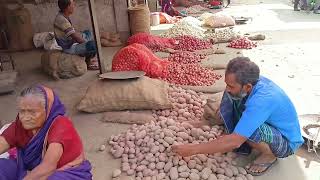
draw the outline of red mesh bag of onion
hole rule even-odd
[[[137,70],[146,72],[146,75],[153,78],[166,77],[167,75],[167,66],[169,63],[169,61],[163,60],[157,57],[145,46],[144,45],[135,43],[119,50],[114,57],[112,63],[112,71],[124,71]]]

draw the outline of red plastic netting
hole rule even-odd
[[[137,70],[146,72],[146,75],[153,78],[161,78],[159,77],[165,78],[167,75],[167,67],[170,62],[165,60],[163,60],[155,56],[152,51],[148,49],[145,45],[134,43],[118,51],[114,57],[112,63],[112,71],[130,71]]]

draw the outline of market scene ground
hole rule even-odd
[[[320,15],[304,11],[294,12],[291,2],[284,0],[279,1],[271,0],[254,1],[250,0],[233,0],[231,6],[222,10],[234,16],[253,17],[249,23],[242,25],[237,25],[234,29],[243,33],[255,34],[257,33],[265,35],[266,40],[257,42],[257,47],[250,49],[236,49],[226,46],[230,43],[224,43],[214,44],[215,48],[223,49],[226,53],[211,55],[213,60],[201,62],[204,66],[209,67],[218,64],[227,64],[229,60],[238,56],[246,56],[260,66],[261,74],[271,79],[284,89],[294,103],[299,115],[308,114],[319,114],[320,88],[320,63],[318,59],[320,43]],[[19,74],[14,94],[0,96],[0,111],[2,124],[14,121],[17,112],[16,105],[16,97],[23,87],[36,83],[40,83],[50,87],[56,91],[67,108],[67,113],[71,118],[82,139],[87,158],[92,164],[93,168],[92,172],[95,180],[107,180],[112,179],[112,174],[115,169],[120,169],[121,163],[119,159],[115,159],[109,151],[112,146],[108,144],[110,137],[126,131],[131,125],[101,122],[105,114],[101,113],[90,114],[77,111],[76,106],[84,95],[90,83],[97,79],[98,71],[89,71],[81,77],[57,81],[48,78],[41,70],[41,50],[35,50],[13,54]],[[275,167],[261,176],[254,178],[258,180],[278,179],[307,180],[320,180],[320,159],[312,152],[308,152],[304,144],[296,154],[285,159],[280,159]],[[121,47],[103,47],[104,59],[111,62],[115,54]],[[152,34],[161,34],[173,26],[169,24],[151,26]],[[240,157],[235,160],[242,167],[254,157]],[[100,151],[101,145],[106,145],[106,150]]]

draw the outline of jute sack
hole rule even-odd
[[[75,77],[80,76],[86,73],[87,71],[87,66],[83,56],[81,57],[77,55],[73,55],[64,53],[59,51],[48,51],[44,53],[43,54],[41,58],[41,63],[43,71],[57,80],[60,79],[66,79]]]
[[[157,120],[153,117],[152,112],[151,110],[148,110],[144,111],[120,111],[106,112],[103,114],[103,118],[100,120],[103,122],[117,123],[124,124],[136,124],[140,125],[148,123],[152,121],[156,121]]]
[[[212,98],[208,99],[206,105],[204,107],[204,113],[203,117],[207,120],[213,123],[213,124],[217,124],[220,120],[220,115],[219,113],[221,101],[223,94],[223,92],[218,93],[214,94]]]
[[[6,22],[9,41],[9,48],[13,50],[28,50],[33,48],[33,37],[34,33],[32,24],[31,19],[31,15],[27,8],[21,7],[12,10],[7,8],[6,13]]]
[[[78,105],[78,110],[91,113],[94,113],[110,111],[132,110],[159,109],[165,109],[173,107],[168,98],[168,84],[162,81],[156,79],[152,79],[147,77],[143,77],[138,79],[124,80],[98,80],[89,86],[85,95]]]
[[[147,5],[139,4],[141,5],[136,5],[138,6],[128,8],[130,20],[130,28],[132,35],[133,35],[140,32],[150,33],[151,30],[150,25],[150,11],[148,6]]]

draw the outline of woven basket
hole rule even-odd
[[[132,34],[135,34],[140,32],[149,33],[150,33],[150,11],[147,5],[142,4],[140,5],[136,5],[138,6],[128,8],[130,19],[130,29]]]

